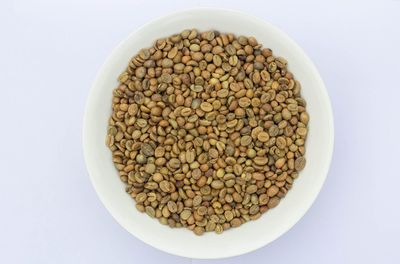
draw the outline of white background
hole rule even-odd
[[[131,0],[99,1],[1,0],[0,9],[0,263],[226,263],[396,263],[400,263],[400,168],[400,124],[400,1],[353,1],[339,2],[305,1],[135,1]],[[214,6],[241,10],[269,21],[285,31],[301,45],[315,63],[325,82],[331,98],[335,121],[335,149],[329,176],[317,200],[301,221],[287,233],[271,244],[255,252],[235,258],[212,261],[190,260],[166,254],[144,244],[120,227],[101,204],[90,183],[83,160],[81,138],[83,110],[89,89],[98,69],[113,48],[133,30],[150,20],[173,11],[198,6]]]

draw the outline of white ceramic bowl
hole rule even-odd
[[[88,171],[94,187],[101,201],[119,224],[132,234],[149,245],[172,254],[192,258],[220,258],[240,255],[254,250],[266,245],[286,232],[304,215],[318,195],[327,175],[332,155],[334,134],[332,113],[329,98],[320,75],[311,61],[300,47],[284,33],[272,25],[255,17],[234,11],[204,8],[189,10],[168,15],[149,23],[130,35],[113,51],[100,70],[91,90],[87,102],[84,120],[83,138],[84,154]],[[289,63],[289,68],[302,85],[302,94],[307,102],[307,109],[310,115],[309,132],[306,148],[307,165],[296,180],[292,189],[276,208],[269,211],[256,221],[251,221],[238,228],[231,229],[220,235],[213,233],[207,233],[200,237],[185,229],[170,229],[136,210],[133,199],[124,191],[124,185],[120,180],[112,162],[111,152],[104,144],[108,119],[111,113],[112,90],[118,85],[117,77],[126,67],[131,57],[142,48],[151,46],[156,39],[178,33],[187,28],[196,28],[200,30],[216,29],[222,32],[230,32],[238,35],[255,36],[260,43],[272,49],[275,55],[285,57]]]

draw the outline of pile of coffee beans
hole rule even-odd
[[[174,227],[185,227],[200,235],[207,231],[221,232],[259,218],[261,214],[276,206],[291,188],[294,180],[305,166],[305,145],[309,116],[306,111],[306,103],[300,94],[301,86],[287,67],[287,61],[281,57],[275,57],[270,49],[262,47],[254,37],[248,37],[214,31],[201,32],[192,29],[156,41],[152,47],[142,50],[130,60],[128,67],[119,77],[119,86],[113,91],[112,108],[106,142],[112,153],[112,158],[122,181],[126,183],[126,190],[135,201],[138,210],[158,219],[160,223]]]

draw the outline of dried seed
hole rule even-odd
[[[186,209],[184,210],[180,213],[180,218],[185,221],[191,216],[191,211]]]
[[[195,206],[195,207],[200,205],[202,202],[202,196],[198,195],[194,197],[193,200],[193,206]]]
[[[146,214],[150,216],[151,217],[155,217],[155,212],[154,208],[150,206],[146,206],[145,209]]]
[[[301,156],[302,157],[299,157],[295,160],[294,167],[296,171],[300,171],[304,169],[306,162],[305,158]]]
[[[211,182],[211,187],[215,189],[222,189],[224,187],[224,183],[222,181],[218,180],[215,180]]]
[[[241,203],[243,201],[243,197],[239,194],[236,192],[232,194],[233,200],[237,203]]]
[[[201,85],[191,85],[190,88],[192,91],[197,92],[202,92],[203,90],[203,86]]]
[[[229,222],[230,221],[233,219],[234,215],[232,212],[233,211],[225,211],[224,214],[225,219]]]
[[[147,156],[152,156],[154,155],[154,151],[153,147],[149,144],[147,143],[143,143],[145,144],[142,144],[141,150],[144,155]]]
[[[281,158],[277,160],[276,159],[275,166],[278,170],[279,169],[283,167],[286,162],[286,159],[285,158]]]
[[[253,160],[256,165],[266,165],[268,162],[268,158],[266,157],[255,157]]]
[[[249,185],[246,189],[246,193],[251,194],[255,193],[256,192],[258,188],[257,185]]]
[[[180,113],[182,115],[180,116],[186,117],[190,116],[192,112],[192,109],[186,107],[182,109]]]
[[[176,203],[173,201],[168,201],[167,205],[168,209],[171,213],[176,213],[178,208]]]
[[[243,136],[240,141],[241,145],[243,146],[247,146],[251,144],[252,140],[253,139],[249,136]]]
[[[232,227],[237,227],[241,225],[241,220],[239,218],[235,218],[231,220],[230,223]]]
[[[250,99],[246,97],[243,97],[239,99],[239,106],[243,108],[246,108],[250,106],[251,102],[251,100]]]
[[[269,196],[266,194],[261,194],[259,197],[259,204],[261,205],[265,205],[267,204],[269,200]]]
[[[178,48],[176,46],[172,48],[168,53],[168,58],[171,59],[172,59],[176,56],[178,52]]]
[[[274,125],[272,125],[269,129],[269,131],[268,132],[271,137],[274,137],[278,135],[279,134],[279,130],[278,126]]]
[[[296,133],[297,134],[302,137],[305,137],[307,134],[307,128],[302,127],[298,127],[300,128],[297,128]]]
[[[279,188],[277,186],[273,185],[271,186],[267,189],[267,194],[269,197],[273,197],[274,196],[279,192]]]
[[[273,197],[270,199],[269,200],[267,204],[268,208],[272,208],[276,207],[279,203],[280,202],[280,198],[276,196],[274,197]]]
[[[189,164],[194,162],[196,155],[195,150],[188,150],[185,154],[186,162],[189,163]]]
[[[225,98],[227,97],[229,93],[228,89],[222,89],[217,92],[217,96],[221,98]]]
[[[249,210],[249,214],[252,215],[254,215],[258,213],[259,211],[259,206],[255,204],[256,205],[252,205]]]
[[[309,117],[308,113],[304,112],[303,111],[300,115],[300,120],[303,124],[307,125],[309,121]]]
[[[267,142],[269,139],[269,134],[263,131],[259,133],[258,132],[257,139],[261,142]]]
[[[146,164],[145,168],[145,172],[151,174],[153,174],[155,172],[156,168],[157,167],[153,164],[149,163],[150,164]]]
[[[213,110],[213,106],[209,103],[207,102],[203,102],[202,104],[201,102],[200,108],[205,112],[211,112]]]
[[[171,186],[172,187],[171,183],[165,180],[164,180],[160,182],[159,186],[161,190],[162,191],[166,193],[168,193],[172,191],[172,190]]]
[[[205,229],[203,227],[197,226],[193,229],[193,230],[195,234],[200,236],[201,235],[205,232]]]
[[[173,158],[169,160],[168,164],[170,168],[174,169],[178,169],[180,167],[181,163],[179,159]]]

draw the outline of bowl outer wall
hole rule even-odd
[[[333,151],[334,132],[331,105],[325,86],[316,68],[301,48],[283,32],[272,25],[255,17],[237,11],[209,8],[198,8],[174,13],[150,22],[131,34],[115,48],[100,70],[90,91],[86,106],[83,128],[83,144],[85,160],[91,181],[101,201],[117,222],[129,232],[147,244],[171,254],[192,258],[205,259],[231,257],[250,252],[268,244],[289,230],[295,223],[299,221],[310,207],[321,189],[327,175]],[[292,189],[275,209],[269,211],[256,221],[252,221],[241,226],[227,231],[220,235],[209,233],[199,237],[184,229],[170,229],[136,210],[133,199],[124,192],[124,185],[120,180],[112,162],[111,153],[104,143],[106,133],[107,121],[111,113],[112,90],[118,85],[117,77],[126,67],[130,58],[142,48],[151,46],[155,39],[168,36],[187,28],[196,28],[200,30],[216,29],[222,32],[230,32],[239,35],[255,36],[259,42],[273,50],[275,56],[285,57],[289,63],[289,68],[302,85],[302,96],[307,100],[307,110],[310,114],[309,132],[306,148],[307,165],[295,182]]]

